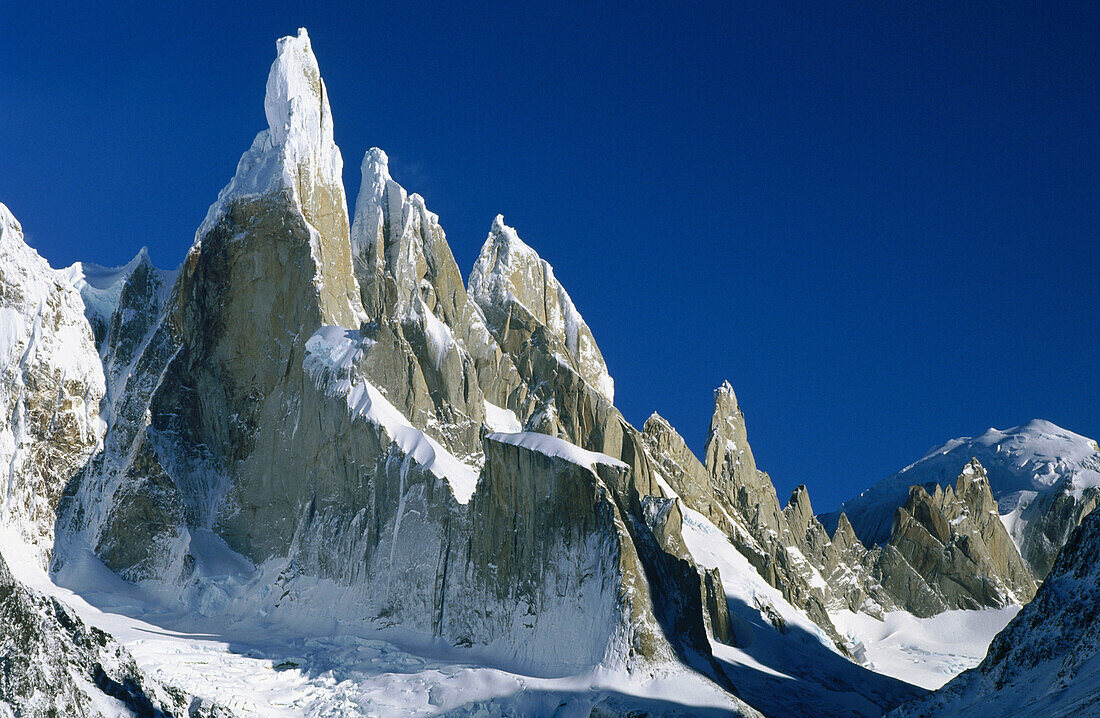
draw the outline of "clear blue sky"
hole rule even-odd
[[[656,408],[700,451],[709,425],[713,388],[727,378],[738,392],[759,464],[771,473],[782,498],[805,482],[818,510],[826,510],[949,438],[1043,418],[1092,437],[1100,436],[1100,236],[1098,139],[1100,2],[1085,2],[723,3],[613,6],[599,3],[468,8],[456,4],[340,3],[329,9],[303,9],[312,3],[222,3],[218,10],[119,3],[79,9],[11,1],[0,5],[0,196],[22,222],[29,241],[57,267],[81,259],[110,264],[124,263],[144,244],[161,267],[178,265],[207,209],[264,123],[263,87],[278,37],[307,26],[330,94],[349,198],[357,195],[361,154],[375,144],[390,153],[393,175],[439,214],[461,268],[467,272],[497,212],[550,261],[592,328],[617,384],[617,403],[637,426]]]

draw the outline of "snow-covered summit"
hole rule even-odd
[[[453,264],[438,216],[428,210],[423,197],[415,193],[410,194],[390,176],[388,155],[380,148],[372,148],[364,154],[360,191],[356,201],[351,233],[352,255],[371,272],[389,272],[398,288],[396,314],[400,316],[418,312],[420,308],[416,298],[421,289],[422,280],[430,274],[434,279],[436,266],[438,255],[445,253]],[[368,283],[372,278],[361,278],[361,282]]]
[[[12,214],[5,204],[0,203],[0,242],[7,243],[15,240],[16,237],[22,238],[22,229],[20,224]]]
[[[282,37],[277,43],[277,56],[271,67],[267,81],[264,105],[268,128],[257,135],[250,149],[241,157],[235,176],[222,191],[196,234],[197,242],[210,231],[234,200],[253,198],[286,189],[312,221],[316,186],[327,188],[347,213],[342,180],[343,158],[333,139],[333,123],[327,92],[306,30],[300,27],[297,36]]]
[[[502,215],[497,215],[469,277],[469,292],[488,317],[504,314],[510,317],[514,309],[521,308],[561,339],[578,364],[581,376],[609,401],[613,401],[614,384],[592,334],[568,294],[555,277],[553,268],[519,237],[515,229],[505,224]]]

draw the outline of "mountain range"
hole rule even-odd
[[[0,522],[0,716],[464,715],[929,715],[991,706],[1040,679],[1047,714],[1098,711],[1090,666],[1095,662],[1096,522],[1088,517],[1100,498],[1100,450],[1096,442],[1043,421],[949,442],[825,516],[816,516],[804,485],[783,504],[751,452],[745,416],[729,383],[718,386],[705,450],[700,458],[659,413],[634,428],[614,406],[614,384],[595,338],[551,266],[498,214],[465,283],[437,215],[391,177],[387,155],[375,147],[363,155],[359,194],[350,212],[327,92],[307,32],[280,39],[266,85],[266,123],[213,203],[178,270],[158,270],[145,250],[122,268],[83,263],[55,270],[25,242],[19,222],[0,204],[0,463],[8,469]]]

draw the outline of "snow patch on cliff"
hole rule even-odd
[[[362,352],[369,350],[372,340],[361,338],[358,331],[326,325],[314,333],[306,343],[305,369],[321,389],[333,395],[344,396],[350,412],[384,429],[394,442],[404,453],[439,477],[447,481],[457,501],[462,504],[468,503],[476,487],[478,475],[475,470],[461,461],[426,434],[413,426],[404,415],[385,398],[374,385],[356,374],[355,365]]]
[[[521,447],[549,456],[561,458],[594,471],[597,464],[601,464],[621,468],[630,468],[627,464],[604,454],[583,449],[565,440],[545,434],[534,432],[519,432],[517,433],[497,433],[489,434],[487,438],[498,442]]]

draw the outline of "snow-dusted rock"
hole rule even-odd
[[[520,239],[515,229],[504,224],[503,217],[498,215],[494,220],[487,239],[469,277],[469,294],[482,309],[492,331],[505,350],[511,351],[538,327],[543,327],[564,345],[568,358],[582,377],[609,401],[613,401],[614,385],[591,331],[577,310],[568,294],[555,277],[552,267]]]
[[[120,267],[108,268],[85,262],[78,262],[64,271],[80,292],[85,308],[85,315],[92,327],[103,365],[107,386],[107,392],[102,413],[108,424],[113,423],[116,400],[123,392],[129,379],[137,373],[136,365],[153,334],[159,327],[169,295],[176,278],[176,272],[158,269],[153,264],[145,247],[130,262]]]
[[[32,545],[43,562],[52,548],[57,505],[67,484],[99,447],[105,429],[98,410],[105,391],[104,376],[80,294],[63,272],[56,271],[23,241],[22,228],[4,204],[0,204],[0,462],[3,490],[0,500],[0,526],[13,527]]]
[[[26,718],[51,718],[55,716],[81,716],[89,718],[114,718],[124,716],[160,716],[175,718],[229,718],[232,714],[221,707],[194,699],[180,691],[163,686],[141,671],[130,654],[109,635],[98,629],[85,625],[70,608],[56,598],[44,596],[23,584],[13,576],[4,558],[0,555],[0,715]]]
[[[409,193],[390,177],[387,155],[376,147],[367,152],[362,163],[362,182],[351,232],[354,264],[364,306],[372,323],[365,329],[374,341],[372,378],[404,414],[458,454],[473,457],[480,453],[480,428],[485,422],[485,400],[504,407],[520,382],[510,359],[504,355],[488,331],[479,307],[468,299],[459,270],[436,215],[428,211],[421,196]]]
[[[886,586],[896,588],[900,603],[917,616],[926,616],[950,608],[976,609],[1026,603],[1035,593],[1035,584],[999,518],[984,469],[977,460],[972,460],[961,472],[953,488],[936,486],[931,494],[921,486],[913,486],[905,506],[897,508],[888,547],[896,550],[908,565],[919,575],[936,599],[931,607],[922,586],[919,593],[895,580],[885,570],[881,578]]]
[[[892,718],[920,718],[986,715],[1009,717],[1052,716],[1094,716],[1100,711],[1100,567],[1100,512],[1087,516],[1071,536],[1035,596],[991,643],[985,659],[976,668],[966,671],[935,693],[902,707],[890,714]]]

